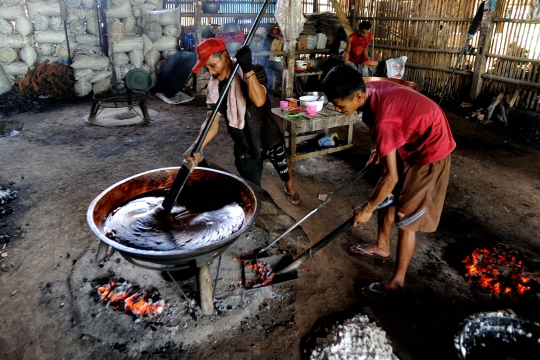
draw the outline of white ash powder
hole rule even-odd
[[[321,338],[317,339],[317,344],[310,357],[311,360],[398,360],[397,356],[393,354],[392,346],[386,336],[386,332],[379,327],[374,322],[370,322],[366,315],[357,315],[351,319],[345,321],[343,325],[334,325],[331,331],[326,338]]]

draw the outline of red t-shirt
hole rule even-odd
[[[443,159],[455,149],[456,144],[452,136],[449,124],[443,111],[435,102],[414,90],[405,86],[386,81],[374,81],[366,84],[367,101],[363,109],[363,121],[368,127],[374,145],[380,157],[384,157],[396,149],[398,153],[404,161],[410,164],[424,164],[433,163]]]
[[[373,35],[370,31],[364,38],[359,38],[356,32],[350,35],[349,37],[351,40],[351,48],[349,54],[349,61],[355,64],[360,64],[369,59],[364,56],[364,50],[369,44]]]

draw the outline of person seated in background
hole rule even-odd
[[[267,77],[263,66],[259,64],[253,64],[251,50],[248,46],[241,47],[236,54],[236,59],[232,59],[227,50],[225,42],[220,39],[208,39],[197,45],[198,60],[192,70],[195,74],[204,66],[209,72],[211,76],[207,89],[207,102],[208,106],[207,119],[201,128],[204,128],[231,74],[237,61],[240,67],[224,99],[203,143],[204,148],[218,133],[220,118],[225,118],[227,129],[233,140],[234,146],[235,165],[240,175],[256,185],[261,186],[264,159],[269,159],[284,183],[284,191],[289,202],[294,205],[300,203],[300,196],[294,187],[291,164],[286,155],[284,134],[272,115],[270,102],[267,92]],[[193,158],[196,164],[202,160],[202,149],[200,153],[193,154]],[[184,155],[189,158],[194,147],[193,145]]]
[[[370,30],[372,24],[368,21],[360,21],[357,31],[349,35],[344,55],[344,64],[353,68],[364,76],[370,76],[370,73],[363,63],[371,60],[368,53],[368,47],[373,35]]]
[[[345,65],[341,64],[330,71],[323,81],[323,90],[338,112],[349,115],[361,110],[363,115],[362,120],[367,126],[374,148],[366,166],[373,162],[381,164],[381,176],[369,199],[354,211],[353,227],[368,222],[379,204],[392,193],[398,201],[378,211],[378,233],[377,242],[373,244],[355,244],[348,247],[347,251],[351,254],[385,259],[390,257],[390,229],[395,219],[398,230],[398,237],[396,261],[393,275],[385,281],[371,283],[364,291],[364,295],[385,295],[403,290],[405,283],[405,276],[414,252],[416,241],[416,232],[433,232],[437,229],[443,208],[450,170],[450,154],[456,147],[447,118],[441,108],[433,101],[420,93],[402,85],[387,81],[373,81],[365,84],[360,73]],[[400,170],[399,162],[403,164],[403,170]]]

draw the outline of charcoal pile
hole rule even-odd
[[[32,98],[26,97],[12,91],[0,95],[0,119],[6,118],[16,114],[29,112],[30,113],[39,113],[48,111],[55,107],[55,102],[53,99],[43,98]]]

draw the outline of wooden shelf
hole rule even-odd
[[[295,50],[295,54],[297,55],[304,54],[326,54],[330,52],[330,49],[312,49],[308,50]],[[252,55],[255,56],[281,56],[285,54],[285,52],[283,51],[259,51],[257,52],[253,52]]]

